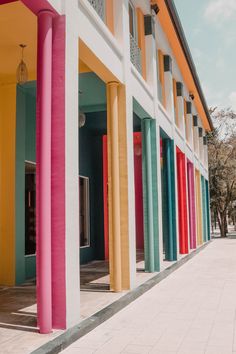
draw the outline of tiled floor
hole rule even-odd
[[[55,331],[49,335],[40,335],[38,332],[36,319],[37,315],[35,288],[35,282],[30,282],[21,286],[11,288],[3,287],[0,288],[0,354],[27,354],[62,333],[62,331]],[[95,261],[81,267],[81,320],[85,319],[113,302],[125,294],[125,292],[121,293],[114,293],[109,290],[109,286],[108,263],[101,261]],[[142,252],[137,255],[137,274],[136,285],[138,286],[156,274],[144,273],[144,267],[143,256]],[[170,266],[173,262],[164,262],[162,270]]]
[[[107,321],[73,344],[62,353],[67,354],[83,354],[94,353],[98,354],[135,353],[165,354],[163,353],[194,354],[229,354],[236,353],[236,239],[232,238],[214,240],[209,246],[180,268],[156,286]]]

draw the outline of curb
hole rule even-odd
[[[136,288],[130,291],[120,298],[109,305],[83,321],[69,329],[54,339],[46,343],[37,349],[30,353],[32,354],[56,354],[67,348],[71,344],[85,335],[110,318],[115,314],[127,306],[145,293],[167,277],[172,273],[183,265],[208,246],[211,241],[209,241],[198,248],[166,269],[154,276],[150,279]]]

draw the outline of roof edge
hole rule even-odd
[[[178,37],[182,48],[190,69],[193,79],[198,91],[200,98],[202,102],[203,106],[205,112],[211,129],[213,130],[214,128],[206,101],[205,97],[203,93],[198,75],[196,69],[191,53],[181,22],[175,5],[173,0],[164,0],[171,18],[172,22],[174,26]]]

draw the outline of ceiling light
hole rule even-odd
[[[22,52],[21,55],[21,60],[17,68],[16,75],[17,83],[20,84],[25,84],[28,80],[28,70],[26,65],[23,59],[24,59],[24,49],[27,47],[25,46],[27,45],[23,44],[18,45],[20,46]]]

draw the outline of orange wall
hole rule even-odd
[[[0,182],[0,196],[1,194],[0,203],[0,284],[9,285],[14,285],[15,281],[15,140],[16,118],[16,87],[15,83],[10,85],[6,85],[0,86]]]

